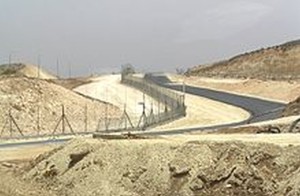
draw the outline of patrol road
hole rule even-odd
[[[183,91],[183,87],[185,89],[185,92],[194,95],[203,97],[224,103],[239,107],[249,112],[251,116],[248,121],[243,122],[242,124],[248,123],[259,122],[263,121],[270,120],[280,117],[283,110],[285,106],[285,104],[278,102],[266,100],[258,98],[250,97],[221,91],[213,90],[209,89],[200,87],[188,86],[182,87],[183,85],[172,83],[165,75],[161,74],[146,74],[146,79],[151,81],[159,85],[170,89],[179,91]]]
[[[247,124],[251,122],[259,122],[274,119],[280,117],[285,104],[278,102],[270,101],[252,97],[244,96],[205,88],[190,86],[185,86],[185,92],[194,95],[203,97],[238,107],[242,108],[247,111],[251,114],[250,118],[246,120],[240,122],[234,123],[223,124],[211,126],[204,126],[192,128],[179,128],[175,130],[153,131],[141,131],[135,132],[136,134],[143,135],[159,136],[160,135],[172,135],[181,134],[194,131],[209,130]],[[14,143],[7,144],[5,143],[0,144],[0,148],[7,148],[19,146],[24,146],[59,143],[63,143],[67,141],[72,138],[60,138],[59,136],[55,139],[50,139],[38,141],[21,141]],[[183,85],[172,83],[165,75],[159,74],[147,74],[145,78],[161,86],[178,91],[182,91]],[[116,131],[106,131],[107,134],[111,133]],[[85,133],[88,135],[92,135],[95,133]]]

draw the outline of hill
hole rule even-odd
[[[38,67],[33,65],[20,63],[17,63],[13,64],[8,64],[0,65],[0,76],[23,76],[31,78],[38,78],[38,74],[40,79],[56,79],[56,76],[53,75],[41,69],[42,70],[38,71]]]
[[[89,123],[88,129],[91,131],[95,131],[98,123],[98,120],[105,117],[106,111],[108,116],[117,116],[120,114],[120,110],[113,105],[83,96],[73,91],[52,83],[37,78],[19,77],[2,77],[0,80],[0,128],[2,136],[9,135],[9,123],[7,123],[9,115],[9,111],[20,128],[26,135],[31,134],[36,134],[38,122],[38,113],[40,116],[40,133],[49,133],[53,131],[61,116],[62,112],[62,105],[64,105],[66,115],[75,132],[79,131],[81,132],[85,130],[85,122]],[[15,126],[13,136],[19,135]]]
[[[205,76],[216,77],[239,78],[244,78],[269,79],[279,80],[292,79],[300,79],[300,39],[295,41],[290,42],[277,46],[269,47],[239,55],[234,57],[230,59],[215,63],[211,65],[200,65],[193,68],[187,71],[186,75],[193,76]]]
[[[300,97],[297,98],[297,99],[289,103],[286,107],[283,112],[283,116],[289,116],[296,115],[300,115]]]

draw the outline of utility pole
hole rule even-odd
[[[143,102],[138,103],[141,105],[142,105],[143,109],[142,114],[139,120],[137,127],[140,127],[141,123],[143,123],[142,128],[142,130],[146,130],[144,129],[148,126],[146,112],[145,93],[143,93]]]
[[[11,52],[9,55],[9,67],[11,64]]]
[[[69,61],[68,66],[68,73],[70,79],[72,75],[71,70],[71,65]]]
[[[87,102],[85,105],[85,115],[84,113],[85,117],[84,122],[85,127],[84,128],[85,132],[89,131],[88,130],[88,111]]]
[[[105,126],[105,130],[108,131],[109,126],[108,117],[108,97],[107,99],[108,94],[108,90],[106,87],[105,92],[106,90],[106,96],[105,94],[106,98],[106,101],[107,103],[105,103],[105,120],[104,118]]]
[[[59,79],[59,59],[57,58],[56,66],[57,76]]]
[[[185,105],[185,101],[186,87],[185,82],[183,79],[183,84],[182,88],[183,94],[183,105]]]
[[[37,61],[38,69],[37,75],[38,79],[40,79],[40,75],[41,63],[41,55],[38,55]]]
[[[42,94],[38,93],[37,113],[37,135],[39,135],[41,131],[40,120],[41,119],[40,114],[40,105],[41,95]],[[38,67],[37,74],[37,78],[40,79],[40,75],[41,63],[40,55],[38,55],[37,62]]]
[[[93,76],[93,66],[91,65],[89,65],[89,72],[90,76]]]

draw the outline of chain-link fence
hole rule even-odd
[[[101,110],[93,105],[89,104],[77,105],[75,107],[71,105],[58,105],[47,108],[47,103],[40,104],[40,103],[33,104],[29,107],[23,108],[17,104],[13,104],[7,104],[1,107],[2,111],[0,117],[0,138],[4,139],[13,138],[65,135],[74,134],[81,134],[97,132],[102,132],[106,133],[122,131],[143,130],[149,127],[156,125],[181,117],[184,112],[184,108],[180,107],[175,108],[169,107],[164,107],[159,113],[154,113],[152,109],[148,111],[143,110],[143,112],[134,116],[130,116],[124,109],[123,113],[119,111],[115,116],[106,111],[105,108]],[[101,107],[107,107],[110,105],[106,106]]]
[[[0,102],[0,138],[4,139],[9,138],[15,138],[64,135],[73,134],[80,134],[98,132],[109,132],[139,130],[143,130],[149,127],[154,126],[185,116],[184,96],[161,87],[142,78],[135,77],[131,75],[122,76],[122,82],[138,89],[153,98],[156,102],[151,102],[151,108],[146,110],[145,98],[140,104],[143,108],[142,112],[134,115],[132,113],[128,114],[125,108],[122,111],[108,103],[104,103],[92,98],[87,99],[81,95],[63,98],[57,96],[56,91],[47,94],[43,93],[40,83],[30,83],[31,86],[25,89],[17,89],[20,87],[11,85],[9,90],[0,92],[1,101]],[[7,92],[14,90],[14,94],[7,94]],[[153,108],[155,104],[157,104],[157,108]],[[62,88],[57,90],[63,91]]]
[[[184,94],[180,94],[165,88],[161,87],[150,81],[144,78],[136,77],[131,74],[122,74],[121,83],[131,86],[139,90],[155,99],[158,103],[162,103],[165,107],[163,112],[159,112],[155,115],[152,110],[148,115],[144,112],[141,117],[137,126],[137,128],[141,128],[144,129],[151,126],[156,125],[162,124],[168,121],[174,120],[178,118],[186,116],[186,107],[184,102],[185,100]],[[140,126],[141,124],[142,122],[142,126]]]
[[[46,136],[50,136],[74,134],[78,134],[89,133],[97,131],[97,129],[105,130],[103,126],[98,122],[102,122],[105,116],[107,116],[106,119],[113,119],[112,115],[99,110],[91,104],[82,105],[81,107],[77,105],[76,107],[61,105],[47,109],[45,109],[45,105],[48,103],[44,103],[43,108],[37,104],[35,104],[27,110],[25,110],[17,105],[10,105],[5,108],[6,112],[2,112],[0,118],[0,138],[18,138],[23,137]]]

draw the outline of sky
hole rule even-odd
[[[293,40],[300,39],[300,0],[294,0],[143,0],[0,0],[0,64],[7,63],[10,55],[13,62],[20,62],[37,64],[39,58],[42,67],[51,72],[56,73],[58,64],[60,77],[86,75],[92,73],[104,73],[119,72],[122,64],[130,63],[135,66],[137,70],[145,72],[154,72],[158,71],[173,72],[178,68],[185,69],[201,64],[210,63],[231,57],[244,52],[279,44]]]

